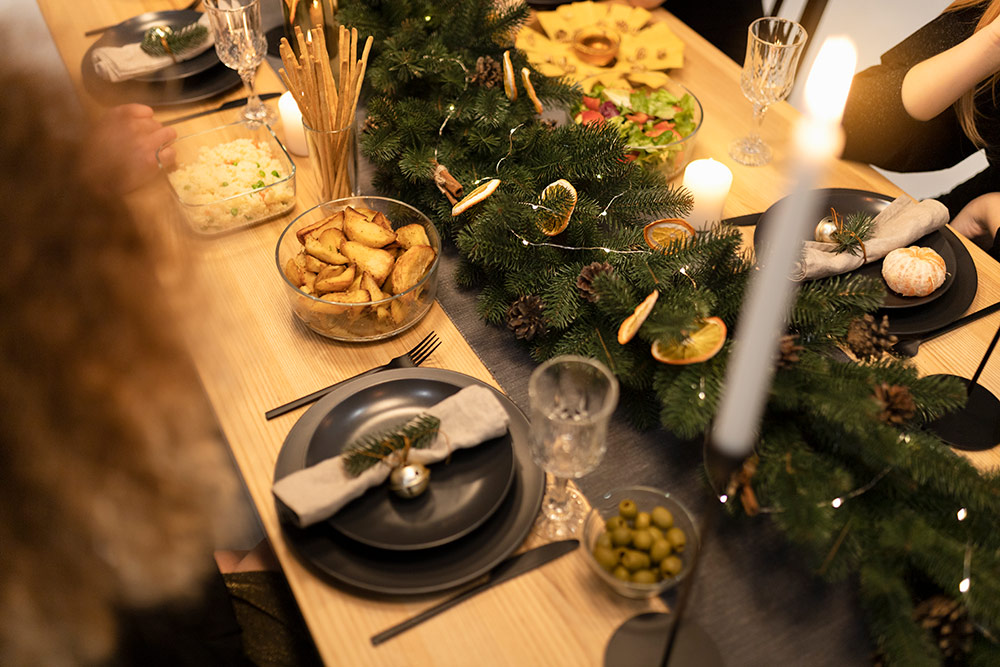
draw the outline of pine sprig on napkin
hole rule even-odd
[[[142,50],[151,56],[178,55],[187,50],[201,45],[208,36],[208,28],[200,23],[196,22],[176,30],[166,27],[151,28],[145,32],[141,45]]]
[[[343,462],[345,470],[351,475],[356,477],[366,470],[398,451],[410,448],[420,449],[431,445],[439,431],[440,419],[428,414],[423,414],[395,428],[382,432],[363,436],[347,447],[343,453]]]
[[[875,218],[862,212],[855,212],[842,218],[842,227],[831,236],[837,245],[836,253],[849,252],[853,254],[860,254],[863,243],[871,237]]]

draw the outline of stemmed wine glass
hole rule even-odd
[[[220,60],[229,68],[237,71],[248,90],[248,100],[242,115],[247,120],[272,123],[276,116],[260,99],[253,88],[257,69],[267,53],[267,43],[261,20],[260,0],[204,0],[204,6],[212,27],[216,52]]]
[[[749,26],[747,49],[741,77],[741,90],[753,105],[754,129],[749,136],[734,142],[730,148],[730,156],[739,163],[751,166],[761,166],[770,162],[772,155],[771,150],[759,135],[765,113],[770,105],[782,100],[788,96],[794,82],[796,70],[807,36],[805,29],[796,22],[776,17],[765,17],[756,20]]]
[[[561,539],[575,534],[585,515],[586,507],[583,497],[568,485],[569,478],[579,478],[596,468],[605,454],[607,426],[618,401],[619,388],[617,380],[607,367],[595,360],[579,356],[563,355],[546,361],[533,372],[529,381],[529,394],[531,410],[531,450],[534,462],[556,479],[548,491],[536,529],[541,535],[553,539]]]

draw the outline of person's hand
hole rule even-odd
[[[175,128],[164,126],[153,118],[153,108],[139,104],[126,104],[111,108],[97,121],[85,143],[84,162],[81,166],[97,187],[119,194],[131,192],[150,181],[158,172],[156,152],[165,142],[175,139],[177,135]],[[160,156],[165,165],[172,164],[175,156],[172,149],[165,149]]]
[[[1000,192],[993,192],[978,197],[967,204],[955,217],[951,222],[951,226],[957,231],[981,247],[988,248],[992,245],[1000,227]]]

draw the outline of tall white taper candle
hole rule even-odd
[[[801,244],[820,217],[818,194],[814,189],[829,162],[838,156],[844,144],[840,122],[856,63],[856,52],[849,38],[829,38],[823,45],[807,80],[805,92],[807,111],[795,127],[793,173],[799,181],[768,225],[759,271],[750,282],[739,321],[712,437],[715,447],[726,455],[737,458],[749,455],[757,438],[759,423],[770,389],[779,338],[784,333],[787,314],[797,291],[797,285],[789,277],[800,254]]]

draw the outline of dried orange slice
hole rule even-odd
[[[532,102],[538,114],[543,114],[544,109],[538,97],[530,78],[531,71],[526,67],[521,69],[521,78],[527,94]]]
[[[644,228],[643,233],[646,242],[653,250],[664,250],[672,243],[678,240],[693,237],[696,233],[693,227],[683,220],[675,218],[665,218],[648,223]]]
[[[635,308],[633,314],[627,317],[621,324],[618,331],[617,338],[618,342],[623,345],[627,343],[633,338],[652,310],[658,298],[659,292],[654,290]]]
[[[658,340],[654,342],[651,349],[652,355],[657,361],[674,365],[683,365],[703,362],[709,359],[719,352],[725,342],[727,331],[725,323],[719,317],[710,317],[699,321],[699,329],[689,333],[682,340],[668,343]]]
[[[577,192],[572,184],[564,179],[560,179],[545,187],[541,194],[541,206],[546,208],[537,218],[536,223],[544,234],[551,236],[557,235],[566,229],[578,199]],[[552,207],[559,205],[558,211]]]
[[[476,188],[456,203],[452,209],[452,216],[457,216],[474,205],[482,201],[491,195],[501,183],[500,179],[492,179]]]
[[[508,98],[513,101],[517,99],[517,92],[515,76],[509,50],[504,52],[502,57],[503,63],[503,71],[504,89]]]

